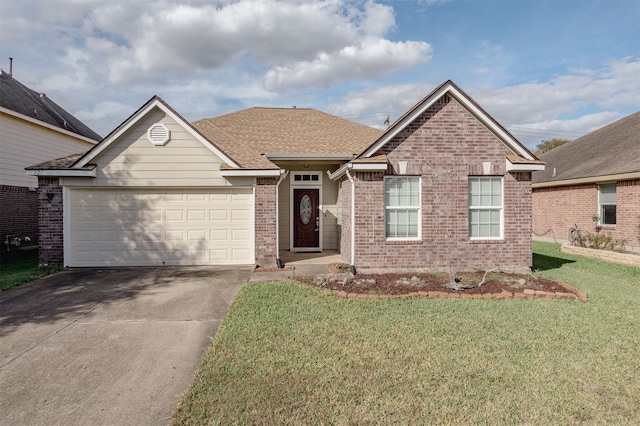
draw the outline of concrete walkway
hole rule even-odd
[[[264,271],[257,269],[252,275],[249,282],[260,282],[277,281],[285,279],[292,279],[298,276],[306,276],[321,275],[330,273],[329,264],[334,263],[341,263],[341,259],[340,254],[335,251],[327,251],[329,250],[318,253],[313,252],[309,253],[297,253],[286,251],[280,251],[280,258],[286,267],[283,269],[270,268]]]
[[[0,294],[0,424],[13,425],[161,425],[169,423],[171,414],[190,384],[209,342],[240,288],[251,276],[251,268],[211,267],[182,268],[166,267],[162,268],[98,269],[65,271]]]

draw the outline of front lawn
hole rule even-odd
[[[555,244],[534,243],[535,267],[543,276],[564,281],[589,293],[589,301],[565,300],[403,299],[367,300],[338,298],[329,292],[290,282],[248,284],[243,288],[216,335],[193,384],[173,418],[173,424],[575,424],[640,424],[640,269],[563,254]]]
[[[0,291],[4,291],[17,286],[34,280],[42,276],[50,274],[59,271],[61,268],[57,266],[39,268],[38,250],[32,250],[21,250],[9,252],[2,252],[0,255]]]

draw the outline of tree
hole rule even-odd
[[[553,139],[542,141],[536,146],[535,154],[538,155],[545,153],[567,143],[572,141],[570,140],[554,138]]]

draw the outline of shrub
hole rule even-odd
[[[604,233],[592,234],[586,231],[583,236],[581,234],[578,240],[578,245],[589,248],[607,250],[622,252],[625,251],[625,246],[626,240],[614,238],[610,233]]]

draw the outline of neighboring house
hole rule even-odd
[[[577,224],[581,230],[591,233],[607,233],[618,239],[625,239],[627,248],[640,250],[640,140],[640,111],[541,155],[547,166],[545,170],[533,173],[533,230],[535,238],[567,241],[569,228]]]
[[[48,241],[47,250],[41,250],[41,262],[80,266],[240,264],[280,265],[279,250],[304,251],[339,250],[354,271],[388,268],[434,269],[525,268],[531,266],[531,172],[545,166],[453,83],[448,81],[432,92],[384,132],[311,109],[254,108],[190,124],[158,97],[153,98],[85,155],[64,158],[30,167],[28,172],[39,177],[44,193],[42,239]]]
[[[16,249],[17,245],[34,245],[38,243],[38,177],[25,175],[25,167],[62,155],[84,152],[102,138],[42,93],[38,93],[21,84],[9,74],[0,69],[0,251]]]

